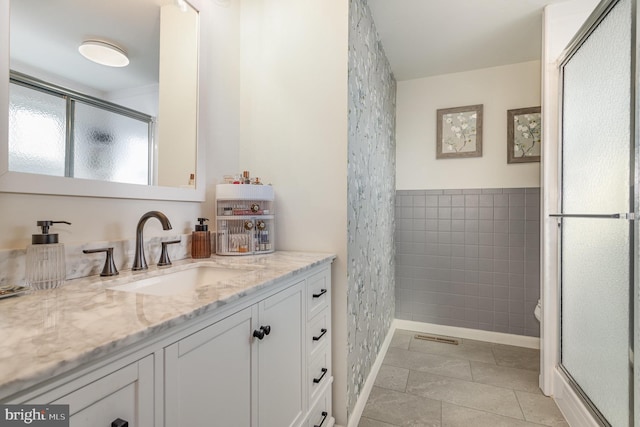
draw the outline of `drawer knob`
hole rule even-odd
[[[318,336],[314,336],[312,337],[313,341],[318,341],[327,333],[327,329],[326,328],[322,328],[321,330],[321,334]]]
[[[111,422],[111,427],[129,427],[129,426],[128,422],[119,418]]]
[[[313,383],[317,384],[320,383],[328,371],[328,369],[326,368],[322,368],[321,371],[322,373],[320,377],[316,378],[313,379]]]
[[[325,411],[324,410],[321,414],[322,416],[322,420],[319,425],[314,425],[314,427],[322,427],[328,415],[329,414]]]
[[[254,330],[253,335],[253,337],[255,337],[261,340],[267,335],[269,335],[271,331],[271,329],[270,325],[265,325],[267,326],[262,326],[258,329]]]
[[[312,294],[313,298],[318,298],[327,293],[327,289],[321,289],[321,291],[320,292],[316,294]]]

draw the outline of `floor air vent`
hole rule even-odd
[[[417,339],[436,342],[454,345],[458,345],[459,344],[459,340],[451,338],[437,336],[429,335],[424,335],[418,334],[413,337]]]

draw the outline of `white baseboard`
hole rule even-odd
[[[573,390],[566,380],[563,374],[558,369],[554,369],[554,384],[555,394],[553,397],[558,407],[563,414],[570,426],[593,427],[599,427],[600,425],[594,418],[581,400]]]
[[[396,329],[404,329],[417,332],[428,333],[475,340],[516,346],[536,349],[540,349],[540,338],[525,336],[473,329],[458,327],[441,325],[405,320],[395,319],[394,324]]]
[[[387,334],[374,363],[372,366],[361,392],[354,407],[353,411],[350,415],[348,421],[348,427],[357,427],[374,384],[376,378],[379,371],[396,329],[395,324],[398,320],[394,320]],[[335,427],[340,427],[336,425]]]

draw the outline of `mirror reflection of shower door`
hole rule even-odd
[[[618,427],[633,425],[632,416],[633,377],[630,356],[632,327],[630,298],[633,281],[633,216],[629,213],[634,211],[634,149],[632,79],[632,14],[635,0],[612,0],[599,6],[600,17],[590,21],[592,25],[566,56],[561,66],[563,83],[562,104],[562,177],[561,252],[561,367],[576,391],[602,423]]]

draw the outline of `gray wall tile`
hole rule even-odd
[[[479,196],[475,194],[470,194],[465,196],[465,207],[478,207],[479,205]]]
[[[492,232],[483,232],[482,228],[482,222],[480,222],[480,228],[479,239],[478,244],[481,245],[493,246],[494,244],[494,236]]]
[[[449,219],[438,219],[438,230],[441,231],[451,231],[451,220]]]
[[[396,318],[502,332],[539,336],[539,325],[532,314],[540,294],[540,235],[540,189],[509,188],[505,189],[480,189],[396,191],[396,257]]]
[[[469,219],[465,220],[465,231],[470,232],[478,232],[479,230],[479,221],[475,219]]]
[[[451,232],[451,243],[454,244],[464,244],[465,242],[465,233],[463,232]]]
[[[488,220],[479,220],[479,232],[484,233],[493,233],[494,231],[494,221]]]
[[[483,194],[479,196],[479,206],[484,207],[493,207],[494,205],[494,195],[490,194],[483,193]]]
[[[498,194],[494,195],[494,206],[499,207],[504,207],[509,206],[509,195],[507,194]]]
[[[478,257],[490,261],[492,261],[494,257],[493,248],[494,250],[493,246],[489,245],[480,245],[478,251]]]
[[[465,208],[463,207],[452,207],[451,210],[451,218],[461,220],[465,218]]]
[[[465,207],[465,219],[470,220],[475,220],[479,219],[479,208],[477,207]]]
[[[503,193],[515,193],[524,194],[526,191],[526,189],[524,188],[503,188]]]
[[[413,210],[413,218],[416,219],[424,219],[426,218],[425,213],[425,208],[423,207],[414,207]]]
[[[437,207],[438,205],[438,196],[436,195],[426,195],[425,198],[425,206],[430,207]]]
[[[438,212],[438,219],[451,219],[451,208],[449,207],[439,207]]]
[[[480,207],[479,210],[479,219],[484,220],[493,220],[494,218],[494,208],[492,207]]]
[[[465,222],[464,220],[452,219],[451,224],[451,231],[456,232],[464,232],[465,230]]]
[[[517,194],[511,193],[513,194],[509,194],[509,206],[524,206],[525,204],[525,198],[524,194],[520,193],[521,194]]]
[[[479,233],[473,232],[466,232],[465,234],[464,232],[465,238],[465,244],[469,244],[478,245],[479,241]]]
[[[451,205],[451,196],[449,195],[440,195],[442,196],[438,196],[438,206],[441,207],[450,207]]]
[[[464,207],[465,205],[465,196],[463,195],[452,195],[451,200],[451,206],[456,207]]]

